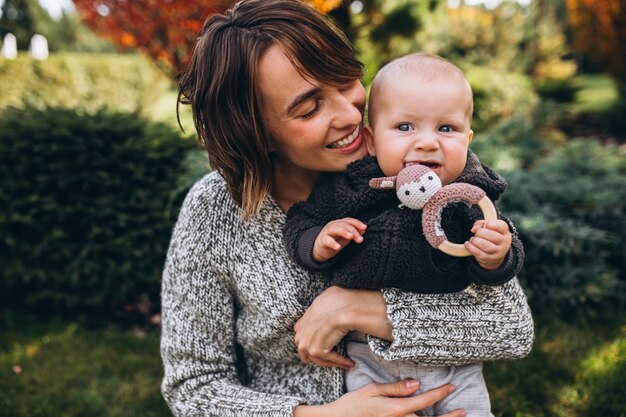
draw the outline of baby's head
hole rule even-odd
[[[473,101],[471,88],[463,72],[457,67],[445,59],[432,55],[417,53],[398,58],[385,66],[378,72],[372,83],[369,100],[369,124],[365,130],[369,154],[376,156],[379,164],[386,176],[395,176],[407,164],[420,163],[430,167],[440,178],[443,184],[447,185],[459,176],[466,164],[468,146],[472,139],[471,120],[473,109]]]

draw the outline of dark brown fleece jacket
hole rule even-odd
[[[330,280],[330,284],[350,288],[380,289],[390,287],[421,293],[444,293],[461,291],[471,283],[499,285],[513,278],[521,269],[524,259],[523,246],[512,223],[499,213],[499,217],[508,222],[513,238],[512,246],[502,266],[496,270],[486,270],[480,267],[473,257],[458,258],[447,255],[430,246],[422,232],[421,211],[398,207],[400,203],[394,190],[376,190],[369,187],[368,183],[371,178],[384,176],[374,157],[367,157],[349,164],[346,173],[326,175],[312,193],[307,201],[295,204],[288,212],[283,234],[283,240],[290,255],[295,261],[307,269],[324,271]],[[361,244],[352,242],[330,261],[322,263],[316,262],[312,257],[312,249],[315,239],[323,227],[330,221],[353,216],[368,225]],[[495,202],[506,188],[506,181],[489,167],[480,163],[472,151],[468,151],[468,161],[462,173],[454,182],[469,183],[485,190],[489,198]],[[479,207],[469,207],[462,202],[449,205],[443,212],[442,225],[449,240],[456,243],[464,242],[472,236],[470,231],[474,221],[483,218]]]

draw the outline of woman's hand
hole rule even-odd
[[[387,340],[391,340],[391,325],[387,319],[385,302],[380,291],[348,289],[332,286],[318,295],[306,312],[295,324],[295,340],[301,360],[305,363],[313,363],[319,366],[332,366],[347,369],[353,366],[353,362],[332,350],[349,331],[356,330]]]
[[[317,406],[297,406],[294,410],[294,417],[328,417],[353,415],[361,417],[415,417],[415,412],[426,408],[443,399],[455,389],[453,385],[447,384],[409,398],[420,386],[417,380],[406,380],[385,384],[370,384],[358,390],[345,394],[334,402]],[[467,414],[462,410],[457,410],[439,417],[463,417]]]

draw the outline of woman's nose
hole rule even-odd
[[[365,103],[365,91],[360,82],[357,82],[347,90],[337,92],[334,109],[338,127],[353,126],[362,123],[362,113]]]

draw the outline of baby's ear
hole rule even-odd
[[[384,177],[374,178],[369,181],[370,188],[377,189],[395,189],[397,175],[392,177]]]

